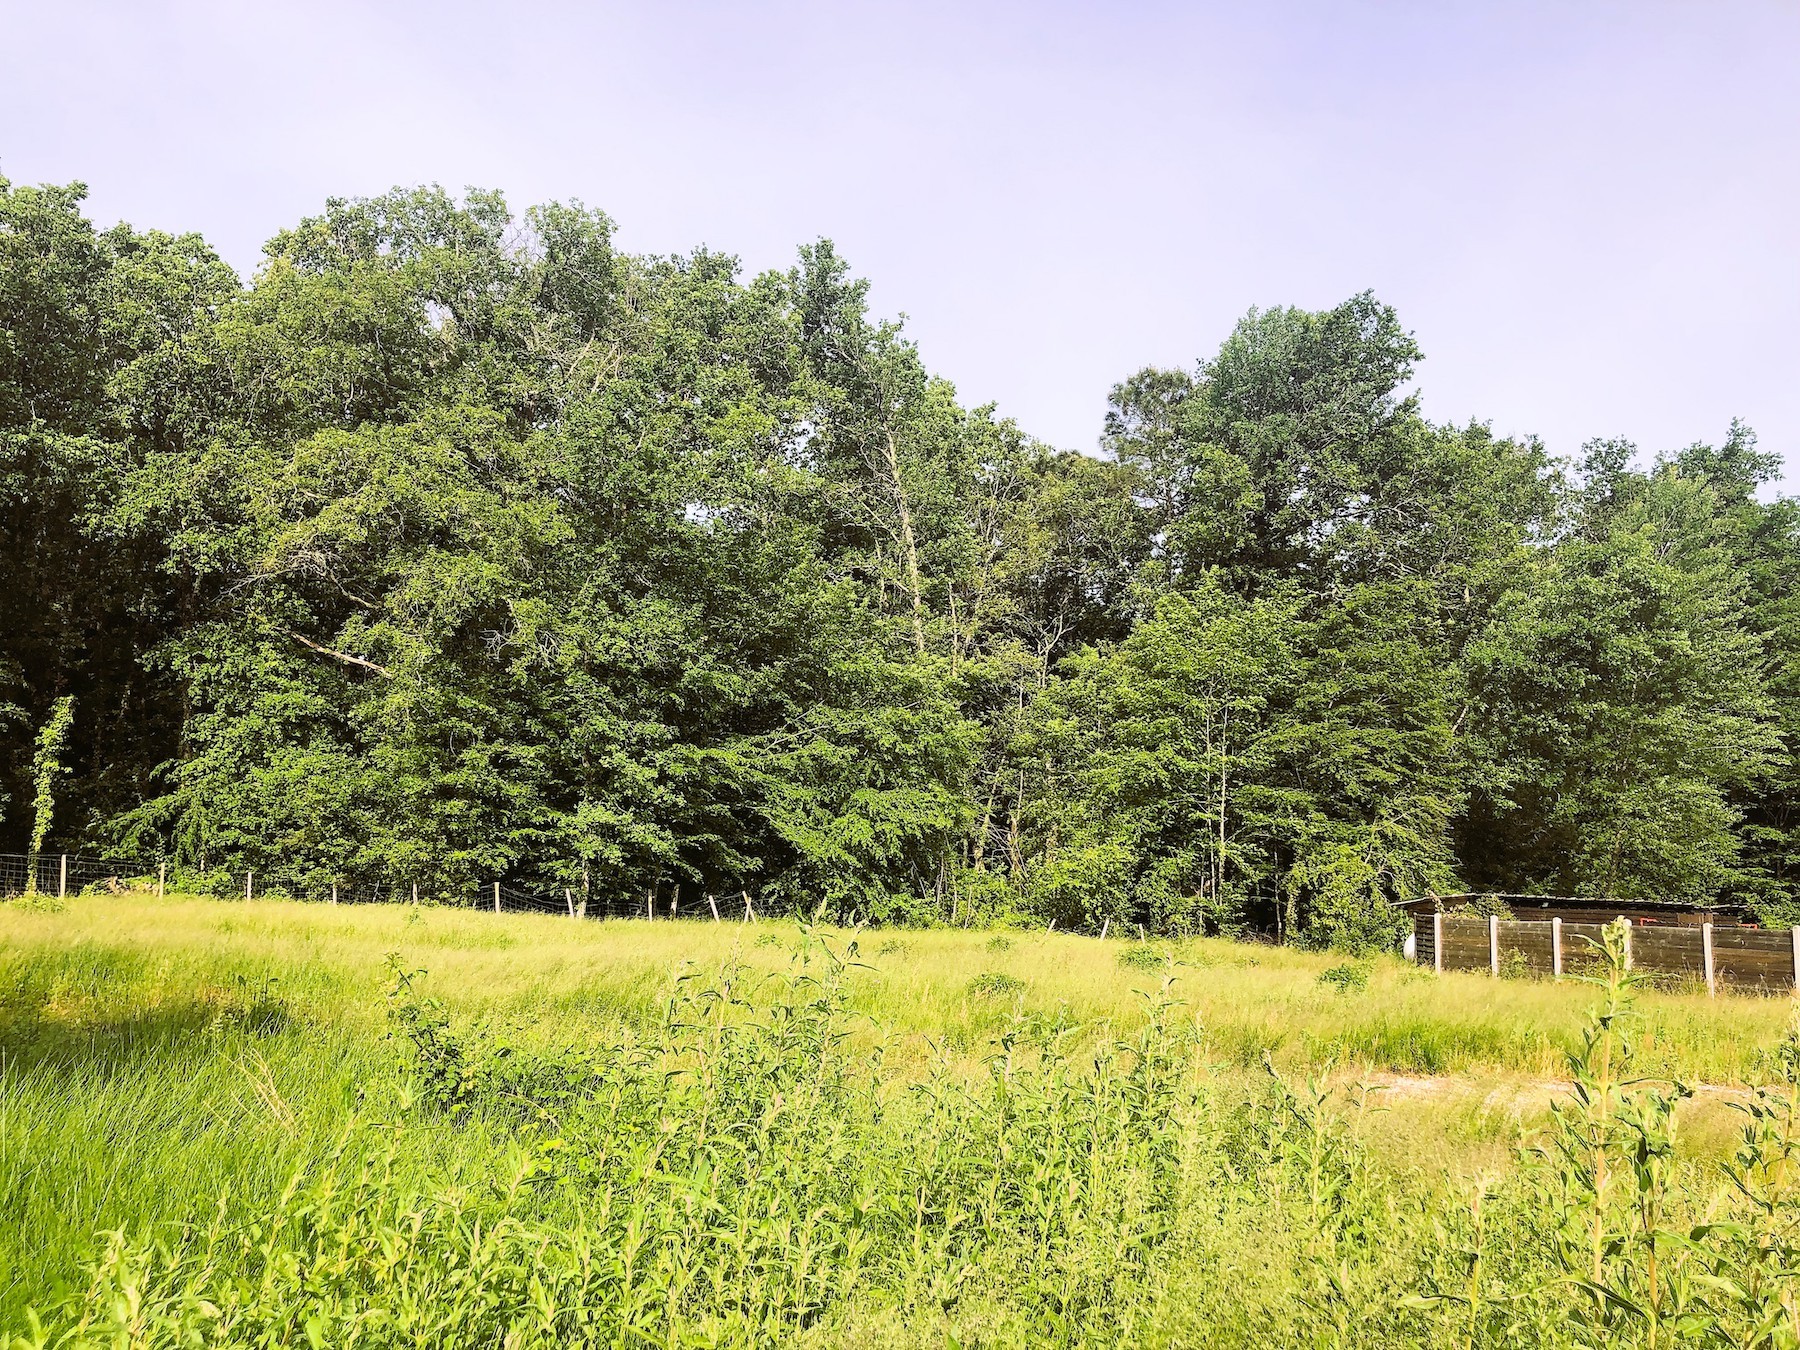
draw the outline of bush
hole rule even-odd
[[[35,892],[25,894],[6,902],[11,909],[18,911],[51,914],[63,912],[66,908],[65,902],[47,893]]]
[[[1366,966],[1358,963],[1343,963],[1324,970],[1319,976],[1319,982],[1335,989],[1340,994],[1366,991],[1369,983],[1370,973]]]
[[[1303,935],[1309,945],[1359,956],[1397,948],[1407,924],[1404,915],[1388,903],[1382,893],[1379,873],[1356,849],[1340,846],[1302,860],[1292,869],[1286,882],[1289,899],[1301,903]]]

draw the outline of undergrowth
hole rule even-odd
[[[1234,1071],[1164,979],[1127,1030],[1084,1024],[1064,1011],[1005,1009],[978,1072],[950,1054],[905,1070],[854,1009],[856,951],[806,932],[788,967],[769,974],[735,959],[682,972],[649,1020],[550,1043],[534,1027],[456,1014],[435,998],[429,975],[393,959],[384,1012],[396,1094],[373,1094],[269,1204],[244,1205],[229,1194],[185,1224],[104,1235],[76,1287],[30,1314],[12,1346],[369,1345],[472,1347],[824,1344],[958,1345],[1800,1346],[1800,1025],[1770,1053],[1771,1082],[1741,1097],[1738,1145],[1714,1165],[1683,1159],[1675,1126],[1687,1086],[1638,1073],[1636,982],[1616,931],[1598,953],[1598,1004],[1568,1065],[1573,1087],[1514,1158],[1471,1178],[1412,1168],[1380,1147],[1384,1087],[1326,1063],[1293,1073],[1264,1052],[1259,1075]],[[288,1013],[273,983],[237,988],[222,1045],[279,1032]]]

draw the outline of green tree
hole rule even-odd
[[[1718,531],[1720,501],[1711,485],[1671,471],[1640,476],[1622,467],[1618,446],[1601,445],[1590,456],[1571,532],[1519,573],[1469,647],[1473,756],[1483,770],[1464,831],[1463,854],[1473,880],[1498,889],[1706,899],[1745,890],[1737,797],[1778,767],[1782,748],[1762,673],[1762,639],[1746,623],[1744,582]]]
[[[56,802],[57,781],[68,771],[61,759],[74,715],[74,699],[66,695],[55,703],[48,719],[38,734],[32,761],[32,776],[34,787],[34,816],[29,852],[34,857],[41,852],[52,826]]]

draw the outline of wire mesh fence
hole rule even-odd
[[[739,921],[759,917],[747,890],[724,895],[684,893],[679,887],[649,887],[641,897],[599,896],[543,878],[516,878],[447,888],[401,878],[346,879],[299,891],[261,880],[255,873],[207,872],[201,886],[186,886],[161,863],[135,859],[47,853],[38,855],[0,854],[0,901],[33,894],[60,898],[95,891],[122,893],[129,890],[193,889],[219,897],[253,902],[260,898],[282,898],[336,904],[420,904],[466,908],[499,913],[539,913],[586,920],[625,919]]]
[[[123,892],[154,878],[157,868],[136,859],[104,858],[86,854],[0,854],[0,898],[9,899],[28,894],[63,897],[94,888]]]

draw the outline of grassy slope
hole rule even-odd
[[[394,1049],[382,1041],[386,954],[431,971],[430,988],[459,1013],[517,1019],[538,1035],[568,1035],[649,1015],[684,960],[708,965],[734,952],[772,970],[787,961],[785,925],[604,923],[446,911],[134,898],[84,898],[53,915],[0,905],[0,1325],[71,1272],[97,1229],[204,1217],[227,1188],[240,1196],[272,1195],[299,1161],[322,1152],[357,1101],[379,1114],[396,1090]],[[1456,1075],[1447,1092],[1407,1084],[1386,1131],[1412,1155],[1471,1166],[1502,1147],[1532,1098],[1519,1084],[1556,1075],[1590,996],[1579,987],[1425,975],[1393,960],[1375,963],[1367,991],[1342,995],[1317,979],[1330,957],[1200,940],[1175,947],[1172,973],[1222,1072],[1255,1064],[1265,1047],[1292,1069],[1334,1063],[1357,1074]],[[946,1052],[975,1065],[1018,1008],[1130,1024],[1164,972],[1120,963],[1130,944],[1058,935],[946,932],[862,933],[856,987],[868,1037],[888,1043],[890,1061],[923,1063]],[[1725,1085],[1751,1080],[1788,1014],[1782,1000],[1646,995],[1640,1067]],[[430,1136],[436,1165],[492,1147],[476,1131]],[[1024,982],[1022,991],[989,998],[970,992],[971,981],[993,971]]]

